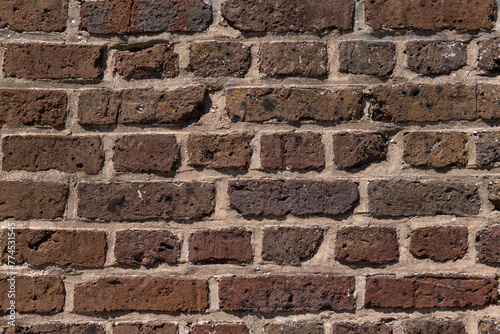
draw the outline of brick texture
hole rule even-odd
[[[468,232],[466,227],[423,227],[412,232],[410,242],[410,252],[414,257],[422,259],[428,258],[434,261],[444,262],[445,261],[454,261],[464,257],[468,248]]]
[[[262,252],[262,256],[263,260],[281,264],[291,264],[296,265],[309,260],[316,254],[323,241],[324,231],[319,228],[306,228],[284,227],[278,228],[271,228],[264,230]]]
[[[395,64],[395,46],[393,43],[385,42],[342,42],[340,45],[340,66],[339,68],[341,72],[356,74],[362,74],[380,76],[385,76],[390,75],[394,68]]]
[[[250,66],[250,51],[248,47],[239,43],[231,42],[221,43],[217,42],[193,43],[190,48],[190,67],[195,76],[212,77],[227,76],[242,77],[247,73]]]
[[[150,322],[148,323],[124,323],[116,324],[113,328],[113,333],[116,334],[170,334],[177,334],[177,325],[172,323],[154,322]]]
[[[355,132],[353,133],[341,133],[333,135],[333,143],[334,163],[341,169],[348,169],[363,166],[375,161],[384,160],[386,156],[387,147],[385,138],[381,135],[375,133]]]
[[[459,321],[438,321],[432,320],[420,319],[418,320],[408,321],[406,324],[406,332],[409,334],[416,334],[423,333],[436,334],[440,333],[447,334],[463,334],[467,333],[465,327],[463,323]]]
[[[84,334],[106,334],[103,326],[96,323],[75,324],[53,323],[46,324],[27,326],[23,326],[11,327],[7,328],[4,334],[12,334],[19,333],[34,334],[57,333]]]
[[[477,233],[476,238],[476,247],[478,254],[478,260],[483,263],[492,265],[496,265],[500,264],[500,225],[494,225],[483,229]]]
[[[342,323],[333,323],[333,333],[344,334],[392,334],[392,327],[388,325],[384,324],[368,323],[348,323],[346,322]]]
[[[265,326],[264,331],[265,334],[324,334],[325,332],[322,324],[313,323],[297,322],[292,323],[278,324],[269,324]]]
[[[59,32],[66,30],[66,21],[68,17],[68,0],[43,0],[34,2],[27,0],[5,0],[0,3],[0,28],[6,27],[14,31],[21,32],[28,31]]]
[[[478,333],[481,334],[496,334],[500,333],[500,325],[499,321],[495,319],[488,318],[481,321],[480,321],[479,325],[479,329]]]
[[[500,133],[490,132],[482,132],[476,134],[476,161],[479,166],[484,167],[490,167],[496,162],[500,161]]]
[[[427,75],[446,74],[459,69],[467,65],[467,44],[460,42],[454,42],[440,41],[438,42],[416,41],[407,43],[405,51],[407,58],[408,67],[413,71],[420,74]]]
[[[213,333],[224,334],[248,334],[250,333],[247,327],[243,324],[238,324],[222,323],[220,324],[201,324],[195,325],[192,331],[191,330],[191,334],[209,334]]]
[[[489,39],[487,40],[483,40],[478,43],[478,68],[488,73],[497,73],[500,69],[500,65],[498,62],[498,52],[500,49],[500,39]]]

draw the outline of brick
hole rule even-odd
[[[407,1],[403,4],[398,0],[371,0],[365,4],[365,18],[368,26],[376,30],[383,29],[409,29],[435,31],[448,30],[467,30],[474,31],[484,29],[492,29],[494,26],[495,13],[496,5],[494,0],[488,0],[476,2],[471,2],[467,0],[413,0]]]
[[[44,324],[25,326],[10,327],[6,329],[5,334],[13,334],[17,333],[34,334],[61,333],[76,334],[106,334],[103,326],[95,323],[75,324],[53,323],[48,324]]]
[[[4,137],[2,144],[3,157],[2,168],[4,171],[23,170],[35,172],[38,171],[55,170],[72,173],[77,172],[84,172],[88,174],[96,174],[100,171],[104,161],[104,154],[102,146],[101,138],[96,136],[33,136],[14,136]]]
[[[208,280],[183,277],[179,278],[159,276],[135,277],[109,277],[101,278],[94,282],[83,283],[75,285],[74,298],[74,312],[79,313],[108,312],[130,311],[139,312],[143,311],[160,312],[202,312],[208,307]]]
[[[231,229],[213,230],[201,230],[192,234],[189,239],[189,260],[195,264],[247,264],[252,262],[253,252],[251,241],[252,233],[248,230],[232,228]]]
[[[475,215],[479,214],[480,206],[480,200],[477,187],[471,184],[448,181],[410,181],[398,179],[392,179],[390,180],[381,180],[371,181],[368,186],[369,208],[370,213],[375,216],[432,216],[440,214],[462,216]]]
[[[322,142],[321,134],[310,132],[300,133],[290,132],[288,133],[262,134],[261,138],[261,156],[260,156],[262,168],[276,170],[280,169],[293,170],[322,169],[325,164],[325,159],[324,146]]]
[[[397,232],[394,228],[372,227],[360,228],[362,227],[346,227],[339,230],[337,234],[335,249],[335,260],[348,263],[360,263],[375,264],[395,262],[399,260],[399,247],[398,243]]]
[[[494,209],[496,210],[500,210],[500,184],[496,183],[491,183],[488,187],[489,197],[489,201],[494,205]]]
[[[45,314],[62,312],[65,301],[65,292],[64,285],[61,279],[53,276],[15,276],[15,290],[16,312],[23,313],[38,313]],[[10,288],[11,281],[6,280],[11,276],[0,277],[0,292],[2,296],[7,296]],[[7,308],[10,304],[10,299],[4,297],[0,301],[0,314],[7,314]]]
[[[406,334],[418,334],[422,333],[431,334],[466,334],[465,325],[460,321],[442,321],[422,319],[412,320],[406,322]]]
[[[480,321],[479,326],[479,334],[499,334],[500,332],[500,321],[493,319],[488,318]]]
[[[107,0],[100,2],[84,2],[81,7],[82,27],[92,34],[134,34],[149,33],[172,32],[197,32],[207,29],[212,19],[211,7],[201,0]]]
[[[113,328],[113,334],[177,334],[177,325],[172,323],[154,322],[150,322],[148,323],[124,323],[116,324]]]
[[[78,123],[84,127],[101,126],[111,126],[116,125],[121,106],[121,93],[105,90],[88,90],[80,93],[78,105]]]
[[[405,309],[436,308],[471,308],[484,307],[496,303],[498,299],[498,283],[495,279],[469,276],[454,276],[432,275],[429,274],[399,278],[388,276],[373,276],[367,278],[365,297],[365,306],[372,308],[398,308]]]
[[[326,76],[328,72],[328,58],[326,45],[324,43],[312,42],[302,42],[298,43],[286,42],[281,42],[277,43],[262,43],[260,47],[260,72],[268,76],[277,78],[294,76],[299,77],[320,78]]]
[[[355,303],[354,295],[355,285],[355,279],[351,276],[307,275],[269,275],[264,277],[246,276],[225,277],[220,280],[219,287],[220,309],[226,312],[260,312],[264,313],[287,312],[311,312],[331,310],[336,311],[354,311]]]
[[[373,119],[377,121],[390,122],[409,122],[414,123],[447,121],[464,120],[470,121],[478,119],[476,104],[476,87],[472,85],[457,85],[451,84],[437,85],[402,84],[390,86],[388,85],[375,87],[372,92],[371,102],[372,106]]]
[[[490,132],[480,132],[475,134],[476,150],[476,163],[481,167],[492,167],[495,163],[500,161],[500,133]]]
[[[333,145],[334,161],[337,167],[341,169],[348,169],[365,165],[375,161],[383,160],[386,158],[387,146],[384,136],[376,133],[362,132],[347,132],[347,133],[333,134]]]
[[[500,119],[500,114],[498,106],[498,97],[500,93],[500,85],[482,84],[477,84],[477,108],[478,118],[482,119],[486,121]]]
[[[289,264],[296,265],[309,260],[316,254],[323,241],[324,230],[320,228],[307,228],[285,227],[276,227],[274,228],[268,228],[264,230],[262,250],[262,257],[264,261],[270,261],[279,264]]]
[[[500,49],[500,39],[497,38],[484,40],[478,42],[478,67],[482,70],[487,73],[497,73],[500,69],[500,61],[499,57]]]
[[[454,261],[464,257],[468,248],[468,231],[466,227],[425,227],[416,230],[411,233],[410,242],[410,253],[415,257],[421,259],[430,259],[437,262]]]
[[[196,324],[190,334],[210,334],[214,333],[221,334],[248,334],[250,333],[247,327],[243,324],[235,324],[226,323],[222,324]]]
[[[403,160],[411,166],[429,168],[441,168],[455,166],[465,166],[467,163],[467,137],[465,133],[452,132],[448,133],[436,132],[413,132],[404,134],[403,153]]]
[[[103,74],[102,61],[102,47],[98,46],[77,45],[49,44],[11,44],[6,46],[4,66],[5,76],[10,78],[29,79],[33,80],[42,79],[84,79],[95,80],[100,78]]]
[[[181,243],[178,237],[170,231],[158,230],[153,231],[143,230],[125,230],[116,232],[116,237],[114,253],[117,264],[121,265],[136,266],[141,265],[146,266],[150,266],[162,263],[166,263],[170,265],[177,264],[180,254]]]
[[[19,32],[30,31],[57,32],[63,32],[66,28],[66,21],[68,17],[68,0],[40,0],[35,2],[28,0],[4,0],[0,2],[0,28],[7,28],[11,30]]]
[[[338,334],[392,334],[392,327],[386,324],[368,323],[352,323],[345,322],[341,323],[333,323],[333,333]]]
[[[0,183],[0,218],[12,218],[21,220],[36,219],[55,219],[63,216],[66,204],[68,193],[68,185],[61,183],[39,182],[26,182],[4,181]]]
[[[363,94],[361,88],[348,88],[328,90],[322,89],[280,88],[233,88],[226,91],[226,107],[233,122],[243,121],[252,122],[261,122],[273,120],[280,122],[298,122],[306,120],[311,120],[317,122],[342,122],[359,119],[363,113],[362,98]]]
[[[132,51],[118,51],[116,54],[116,72],[126,79],[155,79],[172,78],[179,75],[179,58],[173,49],[173,45],[165,44],[158,44],[151,47],[140,50]]]
[[[210,77],[218,77],[225,76],[242,77],[247,73],[250,66],[250,48],[240,43],[232,42],[203,42],[201,43],[193,43],[190,47],[190,62],[189,67],[195,76]]]
[[[210,184],[191,182],[177,183],[155,182],[142,183],[136,182],[132,183],[81,183],[78,188],[79,199],[78,208],[78,215],[83,218],[90,219],[97,219],[107,221],[133,221],[156,220],[190,220],[199,219],[210,214],[214,208],[214,186]]]
[[[64,126],[67,112],[67,94],[61,91],[39,90],[15,89],[0,89],[0,125],[6,125],[14,127],[19,126],[51,126],[56,128],[60,128]]]
[[[115,143],[114,150],[114,167],[117,172],[134,173],[169,173],[176,170],[180,162],[180,153],[175,135],[154,135],[148,134],[146,135],[132,135],[120,137]]]
[[[250,32],[304,32],[323,31],[328,29],[349,30],[353,30],[354,5],[354,1],[348,0],[327,0],[319,2],[312,0],[267,0],[263,1],[257,0],[228,0],[221,6],[222,14],[225,20],[233,27],[240,30]]]
[[[387,76],[391,74],[395,65],[395,44],[388,42],[376,42],[358,41],[350,42],[340,42],[339,56],[340,58],[340,64],[339,68],[340,72],[355,74],[362,74],[378,76]]]
[[[265,334],[323,334],[325,333],[323,325],[318,323],[293,322],[295,323],[275,324],[269,324],[265,326],[264,331]]]
[[[45,230],[15,229],[16,251],[14,257],[14,262],[18,264],[26,263],[31,266],[40,266],[54,264],[60,266],[67,266],[89,268],[103,266],[105,262],[107,245],[106,240],[106,234],[104,231],[64,230]],[[6,229],[3,234],[2,243],[2,261],[7,264],[8,256],[8,232]]]
[[[210,167],[216,169],[243,169],[248,168],[251,161],[252,151],[251,143],[253,136],[245,134],[238,134],[219,135],[191,135],[188,140],[187,144],[187,148],[189,159],[191,165],[198,168],[203,167]]]
[[[405,52],[407,57],[407,63],[410,70],[420,74],[427,75],[448,74],[461,68],[467,65],[467,46],[465,43],[452,41],[414,41],[407,43]]]
[[[357,185],[349,181],[312,181],[306,180],[302,181],[296,180],[287,181],[271,180],[243,180],[239,181],[230,181],[228,191],[231,208],[235,209],[244,216],[283,216],[290,214],[298,216],[315,215],[337,215],[346,213],[356,206],[359,196]]]
[[[476,236],[476,249],[478,253],[478,260],[479,262],[491,265],[500,265],[500,225],[494,225],[485,228],[478,232]]]

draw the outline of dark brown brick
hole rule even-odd
[[[317,133],[310,132],[300,133],[290,132],[287,133],[263,134],[261,138],[261,164],[263,168],[276,170],[277,169],[296,170],[319,169],[323,168],[325,164],[325,158],[324,147],[321,135]]]
[[[463,258],[467,252],[468,246],[468,231],[466,227],[423,227],[412,232],[410,242],[410,253],[417,258],[422,259],[430,259],[437,262],[452,261]]]
[[[3,159],[2,168],[4,171],[23,170],[35,172],[36,171],[56,170],[64,172],[84,172],[88,174],[98,174],[104,161],[104,155],[100,137],[80,136],[50,136],[14,136],[4,137],[2,143]]]
[[[18,333],[29,334],[48,334],[52,333],[85,334],[106,334],[103,326],[95,323],[75,324],[51,323],[49,324],[42,324],[38,325],[24,326],[10,327],[6,329],[5,334],[14,334]]]
[[[324,43],[312,42],[302,42],[298,43],[286,42],[281,42],[277,43],[263,43],[260,47],[260,72],[268,76],[277,78],[293,76],[302,77],[319,78],[327,75],[328,71],[328,58],[326,45]]]
[[[479,334],[500,334],[500,321],[499,321],[495,319],[486,318],[488,319],[481,320],[479,326]]]
[[[345,322],[343,323],[333,323],[333,333],[338,334],[392,334],[392,327],[386,324],[366,323],[360,323],[362,324]]]
[[[391,74],[395,65],[395,44],[388,42],[378,42],[356,41],[352,42],[342,42],[340,45],[340,66],[339,68],[340,72],[355,74],[363,74],[379,76],[387,76]]]
[[[335,252],[335,260],[348,263],[359,263],[376,264],[394,262],[399,260],[399,247],[398,243],[397,232],[394,228],[372,227],[360,228],[362,227],[347,227],[340,229],[337,233]]]
[[[191,166],[197,167],[211,167],[215,169],[241,169],[248,168],[251,160],[252,152],[251,142],[254,137],[244,134],[229,134],[225,135],[193,135],[189,137],[187,144],[187,149]]]
[[[37,182],[26,182],[4,181],[0,183],[0,218],[12,218],[21,220],[36,219],[55,219],[63,216],[66,204],[68,192],[68,185],[61,183]]]
[[[140,265],[149,266],[155,265],[161,263],[166,263],[170,265],[177,264],[180,253],[181,242],[177,236],[169,231],[155,230],[156,231],[140,230],[125,230],[116,232],[116,239],[114,251],[116,262],[120,265],[129,265],[136,266]]]
[[[478,43],[478,68],[488,73],[497,73],[500,69],[500,60],[499,56],[500,50],[500,39],[497,38],[480,41]]]
[[[384,160],[386,156],[387,146],[385,138],[380,134],[365,132],[350,132],[346,133],[333,134],[333,141],[334,163],[341,169],[348,169],[362,166],[375,161]]]
[[[305,181],[293,180],[289,181],[269,180],[243,180],[239,181],[230,181],[228,191],[231,206],[244,216],[283,216],[289,214],[298,216],[315,215],[337,215],[345,213],[353,209],[358,201],[359,195],[356,183],[348,181]]]
[[[190,183],[177,183],[155,182],[141,183],[135,182],[133,183],[114,183],[110,184],[98,183],[81,183],[78,188],[79,197],[78,210],[78,215],[83,218],[90,219],[126,221],[163,220],[175,219],[180,220],[186,220],[199,219],[210,214],[214,208],[214,185],[194,182]]]
[[[452,41],[413,41],[406,44],[406,52],[408,68],[417,73],[426,75],[447,74],[457,70],[467,65],[467,46],[465,43]]]
[[[174,51],[172,45],[164,44],[158,44],[151,47],[136,51],[118,51],[116,55],[116,69],[117,73],[127,79],[155,79],[172,78],[179,75],[179,63],[178,56]]]
[[[190,51],[190,69],[196,76],[211,77],[229,76],[242,77],[247,73],[250,66],[250,49],[246,46],[242,44],[234,42],[203,42],[191,44]]]
[[[11,44],[6,47],[4,66],[5,76],[13,78],[26,79],[98,79],[103,75],[102,60],[102,47],[98,46],[53,44],[54,45],[42,44]]]
[[[353,311],[355,306],[354,292],[355,288],[355,277],[347,276],[313,275],[269,275],[264,277],[239,276],[222,278],[219,283],[220,310],[228,312],[260,312],[264,313],[283,312],[312,312],[329,310],[340,311]]]
[[[475,134],[476,142],[476,163],[481,167],[491,167],[495,163],[500,161],[500,133],[494,132],[482,132]]]
[[[81,126],[111,126],[116,124],[121,106],[121,93],[105,90],[90,90],[81,92],[78,107],[78,121]]]
[[[419,334],[423,333],[428,334],[466,334],[465,325],[460,321],[440,321],[434,320],[421,319],[417,320],[411,320],[406,322],[406,334]]]
[[[494,225],[485,228],[478,232],[476,236],[476,247],[478,254],[478,258],[479,262],[491,265],[500,265],[500,225]]]
[[[482,84],[477,84],[477,108],[478,118],[482,119],[486,121],[491,120],[496,120],[500,119],[500,112],[498,100],[498,97],[500,93],[500,85]]]
[[[416,308],[469,308],[484,307],[496,303],[498,299],[498,283],[495,279],[481,277],[463,276],[422,275],[399,278],[388,276],[373,276],[367,278],[365,298],[365,306],[372,308],[399,308],[403,309]]]
[[[496,183],[492,183],[488,186],[489,196],[489,201],[494,205],[494,209],[496,210],[500,210],[500,184]]]
[[[359,119],[363,112],[362,99],[362,90],[358,88],[349,88],[329,90],[319,89],[285,88],[234,88],[226,91],[226,107],[233,122],[243,121],[254,122],[261,122],[273,120],[281,122],[297,122],[307,120],[312,120],[318,122],[341,122]]]
[[[133,135],[121,137],[116,141],[114,149],[114,167],[117,172],[142,173],[168,173],[176,170],[180,161],[180,153],[175,135],[154,135],[148,134],[146,135]]]
[[[277,227],[275,228],[269,228],[264,230],[262,250],[262,256],[263,260],[279,264],[290,264],[297,265],[303,262],[310,260],[316,253],[323,241],[324,230],[320,228],[307,228],[285,227]]]
[[[239,324],[222,323],[218,324],[196,324],[190,334],[210,334],[214,333],[221,334],[248,334],[250,333],[248,329],[244,324]]]
[[[325,333],[323,325],[318,323],[292,322],[294,323],[276,324],[269,324],[265,326],[264,331],[265,334],[323,334]]]
[[[208,280],[184,277],[180,278],[158,276],[136,277],[112,277],[99,278],[96,282],[79,284],[75,285],[74,298],[74,312],[79,313],[108,312],[130,311],[139,312],[143,311],[158,312],[202,312],[208,307]]]
[[[64,230],[47,230],[15,229],[16,251],[14,255],[14,260],[9,259],[18,264],[26,263],[32,266],[39,266],[53,264],[60,266],[86,267],[87,268],[103,266],[105,262],[107,245],[106,240],[106,234],[104,231]],[[9,231],[4,230],[2,241],[2,259],[4,263],[8,263],[8,240]]]
[[[11,30],[19,32],[28,31],[61,32],[66,29],[66,21],[68,17],[68,0],[40,0],[36,1],[24,0],[2,0],[0,3],[0,28],[8,27]]]
[[[148,323],[121,323],[114,326],[113,330],[113,334],[177,334],[177,325],[172,323],[156,322],[150,322]]]

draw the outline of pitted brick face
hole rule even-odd
[[[149,322],[147,323],[122,323],[118,324],[113,327],[113,333],[116,334],[177,334],[177,325],[172,323],[154,322]]]
[[[51,32],[63,32],[66,28],[66,21],[68,17],[68,0],[39,0],[35,1],[25,0],[5,0],[0,2],[0,28],[6,27],[13,31],[22,32],[36,31]]]
[[[433,334],[431,333],[456,334],[467,334],[465,327],[463,323],[459,321],[440,321],[423,319],[419,319],[406,322],[406,330],[408,334],[415,334],[426,333]]]

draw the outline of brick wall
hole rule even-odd
[[[405,334],[500,333],[499,277],[500,257],[500,82],[500,40],[496,0],[98,0],[2,0],[0,4],[0,82],[1,164],[0,179],[1,255],[0,308],[2,333],[173,333]],[[16,271],[16,328],[8,327],[10,275]],[[9,240],[16,241],[12,263],[9,267]]]

